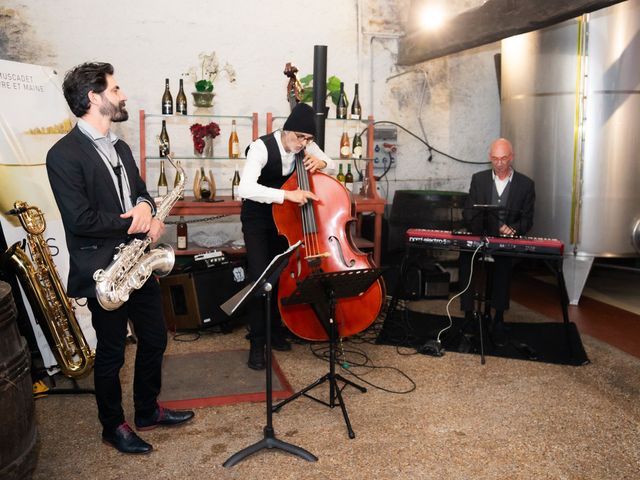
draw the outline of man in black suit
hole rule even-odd
[[[471,184],[463,215],[466,226],[471,233],[478,235],[501,236],[524,236],[531,229],[533,222],[535,195],[534,181],[513,169],[512,164],[514,158],[512,145],[508,140],[501,138],[494,141],[490,148],[489,157],[493,168],[472,175]],[[495,310],[492,327],[495,341],[498,345],[505,342],[503,312],[509,308],[509,300],[510,280],[512,263],[510,258],[496,255],[493,262],[491,304]],[[460,284],[463,289],[467,284],[470,272],[471,254],[460,254]],[[474,291],[472,287],[461,297],[461,308],[469,319],[472,315]],[[487,210],[472,207],[476,205],[492,205],[498,208]]]
[[[63,92],[71,110],[79,119],[73,130],[54,145],[48,153],[46,162],[49,179],[63,221],[70,260],[67,294],[72,297],[86,297],[97,339],[94,379],[99,419],[103,427],[102,437],[104,442],[125,453],[149,453],[153,447],[136,435],[125,420],[121,402],[121,388],[119,372],[123,364],[128,320],[132,322],[138,340],[135,363],[134,390],[135,424],[138,430],[152,429],[159,425],[176,425],[191,419],[194,412],[166,410],[156,403],[161,387],[161,366],[167,340],[158,282],[153,276],[118,309],[109,312],[100,306],[96,298],[94,272],[109,265],[117,245],[130,240],[132,236],[150,237],[155,243],[164,232],[164,224],[154,217],[155,205],[140,176],[129,146],[110,131],[111,123],[126,121],[129,115],[125,107],[126,97],[115,80],[113,67],[107,63],[84,63],[67,72],[63,84]]]

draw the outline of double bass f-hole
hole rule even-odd
[[[356,262],[353,258],[348,262],[346,260],[343,251],[343,249],[338,238],[332,235],[327,238],[333,251],[335,255],[339,258],[340,261],[345,267],[350,268],[354,266]]]

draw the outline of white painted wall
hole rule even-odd
[[[359,81],[364,116],[374,112],[376,120],[392,120],[421,136],[418,120],[424,73],[411,73],[386,81],[389,76],[415,68],[426,70],[427,86],[422,117],[429,141],[437,148],[470,161],[484,161],[489,143],[499,134],[499,103],[493,58],[500,48],[496,44],[424,63],[415,67],[396,67],[397,39],[408,19],[410,0],[366,0],[282,1],[250,0],[235,2],[185,0],[178,2],[163,0],[111,0],[107,2],[68,0],[3,0],[3,13],[9,11],[29,27],[15,33],[14,41],[31,42],[34,53],[30,61],[52,66],[62,72],[86,60],[107,61],[114,64],[118,81],[128,96],[129,121],[117,127],[117,132],[127,140],[138,158],[139,144],[138,111],[159,112],[165,77],[170,78],[174,97],[180,75],[196,64],[199,52],[215,50],[220,60],[230,62],[237,71],[237,81],[231,85],[222,77],[216,83],[215,114],[228,115],[260,113],[261,134],[264,130],[264,113],[270,111],[277,115],[286,115],[288,108],[284,95],[286,79],[282,73],[285,62],[294,61],[302,75],[313,72],[313,45],[328,45],[328,75],[337,75],[346,83],[349,96],[353,95],[353,84]],[[426,163],[426,149],[414,139],[400,131],[397,167],[380,186],[391,202],[394,190],[406,188],[466,190],[472,173],[482,167],[457,164],[435,153],[432,163]],[[221,194],[228,192],[234,166],[222,162],[216,166],[216,181]],[[480,4],[482,0],[453,0],[445,5],[458,11]],[[337,151],[340,132],[327,129],[327,150],[331,154]],[[221,228],[231,238],[240,236],[236,218],[235,223]],[[211,223],[190,226],[191,238],[199,231],[211,233]],[[226,150],[227,130],[217,139],[216,148]],[[152,169],[147,177],[152,190],[157,175]],[[175,236],[174,229],[169,229],[167,236]]]

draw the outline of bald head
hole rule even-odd
[[[510,172],[513,159],[513,150],[510,141],[504,138],[499,138],[492,143],[490,148],[489,157],[495,173],[500,179],[504,179]]]

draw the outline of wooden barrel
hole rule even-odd
[[[30,372],[30,356],[26,342],[19,333],[16,322],[17,312],[10,286],[6,283],[0,281],[0,417],[2,425],[0,429],[0,478],[4,480],[31,479],[36,463],[36,441],[37,435],[35,421],[34,401],[32,395],[32,382]]]

